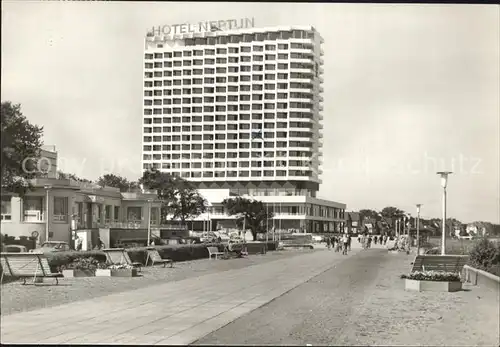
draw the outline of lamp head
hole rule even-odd
[[[416,204],[417,209],[417,213],[420,213],[421,205],[423,204]]]
[[[448,175],[452,173],[453,172],[449,172],[445,171],[443,172],[437,172],[437,174],[441,176],[441,185],[444,189],[445,188],[447,187],[447,183]]]

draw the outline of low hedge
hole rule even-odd
[[[162,245],[154,246],[158,251],[162,258],[169,258],[176,262],[208,258],[208,252],[207,247],[217,247],[220,252],[224,251],[224,244],[177,244],[175,245]],[[46,254],[52,271],[58,271],[72,263],[77,259],[82,258],[88,258],[92,257],[101,262],[106,262],[106,256],[104,252],[99,250],[91,251],[74,251],[51,253]],[[135,262],[145,263],[147,258],[147,249],[151,247],[135,247],[127,249],[130,259]],[[247,243],[247,249],[250,254],[261,254],[267,243]],[[277,242],[267,242],[268,251],[273,251],[277,249]]]
[[[219,251],[223,251],[225,247],[221,244],[178,244],[174,245],[168,245],[154,246],[158,251],[161,257],[171,259],[176,262],[181,261],[195,260],[197,259],[208,258],[209,255],[207,247],[217,247]],[[136,247],[127,249],[129,255],[132,261],[137,262],[145,263],[147,256],[147,247]]]
[[[92,251],[72,251],[62,252],[46,253],[45,255],[47,258],[52,271],[57,272],[62,270],[63,266],[66,267],[72,263],[76,260],[80,258],[93,258],[100,262],[106,262],[106,256],[104,252],[97,250]]]
[[[277,248],[278,244],[279,243],[270,241],[271,242],[251,242],[246,244],[246,246],[248,254],[263,254],[266,252],[266,248],[267,246],[267,251],[275,251]]]

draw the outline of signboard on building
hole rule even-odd
[[[254,28],[254,18],[242,18],[240,19],[233,19],[210,21],[201,22],[192,24],[193,23],[188,23],[168,25],[158,26],[154,27],[148,32],[148,36],[165,35],[171,35],[193,33],[198,33],[220,31],[248,28]]]

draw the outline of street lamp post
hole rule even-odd
[[[443,189],[442,210],[442,238],[441,251],[441,255],[445,255],[446,235],[446,212],[447,204],[446,206],[447,200],[446,202],[447,196],[446,191],[447,185],[448,175],[453,173],[449,171],[444,171],[442,172],[437,172],[438,176],[439,174],[441,178],[441,185]]]
[[[416,204],[417,210],[417,217],[416,222],[417,236],[416,234],[417,240],[417,255],[419,255],[420,243],[419,225],[420,211],[420,207],[421,209],[422,204]]]
[[[49,241],[49,191],[51,188],[51,186],[44,186],[44,187],[46,191],[46,208],[45,215],[46,213],[45,220],[46,225],[45,238],[45,242]]]
[[[269,241],[269,203],[266,203],[266,248]]]
[[[150,237],[151,239],[151,210],[152,212],[151,204],[152,200],[148,199],[148,222],[147,239],[147,246],[150,246],[151,242]]]

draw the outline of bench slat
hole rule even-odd
[[[62,277],[62,273],[52,273],[47,259],[43,254],[35,253],[1,253],[0,256],[2,269],[6,269],[4,275],[8,276],[25,278],[28,277]]]
[[[465,264],[468,262],[469,257],[460,255],[418,255],[415,259],[412,267],[411,272],[420,271],[439,271],[456,272],[460,272]]]

